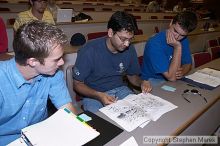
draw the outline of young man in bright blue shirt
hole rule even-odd
[[[195,29],[197,25],[197,17],[193,12],[185,11],[177,14],[172,20],[168,29],[157,34],[148,40],[145,47],[144,53],[144,57],[142,67],[142,73],[141,75],[143,80],[149,80],[153,86],[159,85],[167,80],[170,81],[175,81],[182,78],[186,74],[190,71],[192,62],[190,50],[189,45],[189,41],[187,37],[187,34]]]
[[[21,133],[21,129],[28,126],[39,122],[47,118],[47,105],[48,97],[57,108],[67,108],[74,112],[76,112],[74,107],[72,105],[70,96],[64,80],[63,73],[58,68],[64,63],[62,58],[63,54],[63,46],[68,40],[62,31],[53,25],[38,21],[32,21],[20,27],[15,35],[13,44],[15,55],[15,57],[7,61],[0,62],[0,138],[0,146],[5,145],[20,137]]]

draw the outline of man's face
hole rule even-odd
[[[31,2],[32,6],[32,10],[33,9],[38,12],[40,13],[44,13],[45,10],[47,6],[47,1],[41,0],[35,0],[37,1],[33,1]]]
[[[63,57],[63,48],[59,45],[55,45],[52,49],[52,50],[47,58],[44,59],[44,64],[40,64],[39,62],[37,66],[36,64],[36,69],[39,74],[52,75],[54,75],[59,67],[63,65],[64,63],[64,61],[62,57]]]
[[[113,47],[114,47],[115,51],[120,52],[124,51],[130,44],[133,38],[134,34],[130,32],[123,30],[119,32],[115,32],[111,38],[111,42]]]
[[[181,40],[187,36],[188,32],[184,31],[178,23],[174,24],[172,24],[169,29],[170,29],[175,39],[179,41],[180,40]]]

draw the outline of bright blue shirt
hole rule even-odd
[[[162,73],[167,72],[169,68],[173,55],[173,51],[174,51],[173,47],[166,43],[166,31],[162,31],[149,39],[147,42],[145,46],[144,53],[142,68],[141,77],[143,80],[147,80],[150,78],[161,79],[165,79],[165,78]],[[190,53],[189,42],[187,36],[180,41],[182,46],[182,52],[181,61],[181,65],[188,64],[192,64],[191,51]]]
[[[20,137],[21,129],[23,128],[41,121],[47,118],[47,101],[49,97],[56,108],[58,108],[70,102],[71,102],[71,98],[68,92],[63,75],[62,71],[57,71],[55,75],[51,76],[44,76],[40,75],[36,77],[30,82],[24,79],[20,72],[18,70],[16,66],[15,60],[13,57],[11,60],[0,62],[0,123],[0,146],[3,146]]]
[[[103,92],[111,90],[121,86],[126,85],[124,84],[122,76],[125,75],[139,75],[140,73],[140,67],[138,63],[137,55],[134,47],[131,45],[122,52],[117,53],[113,53],[107,48],[106,41],[106,37],[102,37],[92,41],[88,42],[84,47],[79,50],[76,61],[73,71],[73,76],[76,80],[84,82],[86,85],[95,90]]]

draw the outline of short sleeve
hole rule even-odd
[[[94,62],[92,58],[92,56],[94,56],[93,52],[91,50],[94,48],[81,48],[79,52],[78,53],[77,57],[76,62],[73,68],[73,78],[79,81],[84,82],[84,81],[91,73],[93,69],[93,66]]]
[[[68,91],[65,80],[64,81],[64,76],[62,71],[60,70],[52,77],[51,77],[49,81],[51,82],[51,87],[49,93],[49,97],[54,105],[55,105],[56,108],[59,108],[64,105],[70,102],[72,102],[71,97]]]

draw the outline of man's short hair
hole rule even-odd
[[[173,24],[174,24],[178,23],[184,31],[187,31],[188,33],[194,30],[197,26],[198,21],[197,18],[196,14],[190,11],[182,11],[184,12],[180,12],[175,16],[174,17],[172,23]]]
[[[15,35],[13,43],[13,47],[15,54],[15,59],[18,64],[22,65],[26,65],[26,63],[27,59],[32,58],[36,58],[42,65],[44,62],[44,58],[48,57],[53,48],[58,45],[64,46],[67,42],[67,37],[63,32],[63,31],[54,25],[44,22],[36,20],[33,20],[21,26],[17,31]]]
[[[137,31],[138,27],[137,26],[136,20],[132,14],[129,14],[123,11],[118,11],[114,13],[111,17],[108,22],[107,28],[109,29],[110,28],[114,31],[112,32],[117,32],[123,30],[125,30],[129,32],[133,32],[133,33]]]

